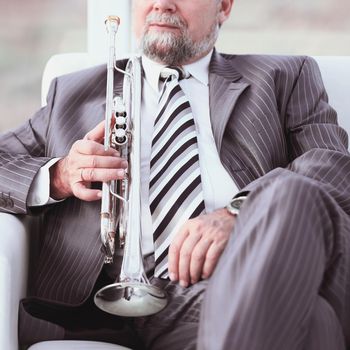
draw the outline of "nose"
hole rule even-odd
[[[167,12],[174,13],[176,10],[176,5],[174,0],[156,0],[153,5],[153,9],[158,12]]]

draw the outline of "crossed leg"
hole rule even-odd
[[[312,180],[286,171],[286,175],[251,193],[242,209],[232,236],[209,284],[203,301],[198,338],[198,349],[269,350],[329,350],[345,350],[343,326],[345,308],[345,296],[350,297],[348,276],[350,267],[350,243],[349,239],[350,219],[319,184]],[[320,293],[332,301],[332,305],[321,298]],[[326,279],[329,269],[335,277]]]

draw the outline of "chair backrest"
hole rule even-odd
[[[329,102],[333,108],[334,107],[338,114],[338,122],[348,133],[350,136],[350,100],[349,96],[350,84],[350,56],[314,56],[320,68],[322,76],[329,98]]]

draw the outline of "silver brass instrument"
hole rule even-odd
[[[101,217],[101,238],[105,251],[105,263],[112,263],[115,250],[115,240],[117,228],[119,232],[119,240],[124,246],[124,253],[119,281],[110,285],[105,286],[96,293],[94,299],[96,305],[104,311],[116,315],[133,317],[151,315],[163,309],[167,303],[167,297],[165,291],[150,284],[144,269],[141,248],[141,241],[140,166],[140,142],[141,76],[141,65],[139,56],[130,59],[124,71],[115,66],[116,59],[115,40],[120,21],[118,17],[110,16],[106,21],[109,40],[109,52],[107,66],[107,83],[104,146],[106,150],[112,147],[117,149],[124,158],[128,160],[128,171],[124,180],[103,183],[102,188]],[[123,91],[123,97],[119,96],[113,99],[114,75],[114,69],[124,74]]]

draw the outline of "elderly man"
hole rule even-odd
[[[165,289],[169,297],[169,306],[153,316],[127,319],[105,314],[93,305],[92,297],[99,286],[115,281],[118,266],[104,266],[99,235],[99,211],[101,190],[97,183],[123,178],[128,165],[114,149],[105,150],[102,144],[106,72],[105,67],[98,67],[55,79],[49,92],[48,104],[22,127],[1,136],[1,191],[11,197],[12,203],[1,210],[18,214],[31,213],[41,214],[42,224],[36,268],[33,272],[30,297],[22,301],[20,307],[20,339],[24,345],[47,339],[94,339],[112,341],[136,348],[159,349],[316,349],[343,349],[350,344],[350,211],[350,157],[347,151],[347,134],[337,125],[335,112],[328,103],[317,65],[308,57],[243,56],[220,54],[213,49],[220,27],[230,14],[233,0],[135,0],[133,10],[135,30],[142,52],[143,77],[141,159],[142,250],[146,259],[146,269],[153,272],[152,283]],[[120,93],[122,74],[116,73],[115,93]],[[116,62],[123,69],[126,61]]]

